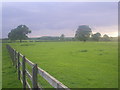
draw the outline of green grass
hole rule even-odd
[[[0,44],[0,89],[2,89],[2,43],[1,43]],[[0,39],[0,43],[1,41]]]
[[[2,88],[22,88],[22,84],[21,83],[18,79],[17,76],[17,72],[15,68],[14,66],[13,68],[12,62],[10,58],[10,56],[6,48],[5,44],[3,44],[2,49]]]
[[[10,45],[18,51],[22,53],[24,55],[30,60],[35,63],[37,63],[39,67],[40,67],[49,73],[58,80],[70,88],[117,88],[118,86],[118,46],[117,42],[72,42],[35,42],[31,43],[27,42],[29,43],[11,43]],[[44,86],[49,87],[49,86],[44,83],[43,82]]]

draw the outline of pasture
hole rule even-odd
[[[2,73],[1,77],[2,75],[2,88],[5,88],[3,89],[8,88],[22,88],[22,85],[20,81],[18,80],[17,73],[16,69],[13,67],[11,59],[9,54],[6,48],[6,44],[3,44],[2,47],[2,71],[1,71]]]
[[[116,42],[30,42],[25,42],[23,43],[10,43],[11,46],[24,55],[30,60],[34,63],[37,63],[39,67],[40,67],[46,71],[58,80],[70,88],[117,88],[118,86],[118,43]],[[47,87],[49,87],[44,81],[42,84]]]

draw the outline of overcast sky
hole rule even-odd
[[[116,2],[75,2],[77,3],[71,2],[27,2],[4,2],[2,8],[2,37],[5,38],[10,31],[15,28],[19,25],[23,24],[29,27],[29,28],[32,32],[32,33],[28,35],[31,37],[50,36],[59,36],[62,34],[63,34],[67,37],[71,37],[75,35],[75,31],[76,31],[79,25],[88,25],[92,28],[92,32],[94,33],[99,32],[102,34],[107,34],[110,36],[117,36],[118,32],[118,3]]]

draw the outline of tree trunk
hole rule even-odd
[[[86,40],[83,41],[86,42]]]
[[[22,42],[21,38],[20,40],[20,44]]]

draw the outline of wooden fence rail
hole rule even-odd
[[[21,80],[23,87],[23,89],[26,89],[27,88],[31,90],[38,89],[36,90],[41,90],[43,89],[40,85],[38,81],[38,75],[42,76],[50,85],[57,89],[70,90],[67,86],[64,85],[49,74],[45,71],[32,62],[25,57],[25,56],[18,52],[9,45],[6,45],[7,50],[8,48],[8,52],[9,52],[12,59],[12,63],[13,65],[17,70],[18,76],[18,80]],[[31,73],[27,70],[26,66],[26,62],[31,68],[32,66],[32,74],[29,74]],[[27,77],[28,77],[32,83],[32,85],[30,85],[26,78]],[[20,59],[20,58],[22,58],[22,63]],[[21,67],[22,69],[22,70],[20,69]]]

